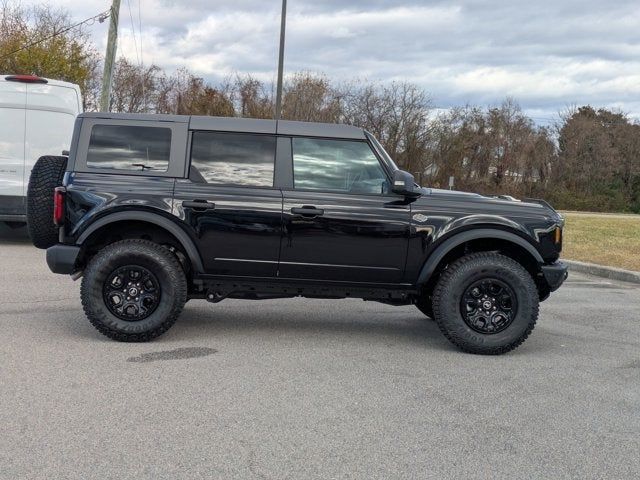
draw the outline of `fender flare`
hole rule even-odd
[[[451,250],[460,245],[469,241],[479,239],[496,239],[505,240],[515,244],[526,250],[539,264],[543,264],[544,260],[539,252],[531,243],[514,233],[497,229],[482,228],[469,230],[456,234],[450,237],[438,246],[429,256],[427,260],[421,269],[417,284],[421,285],[427,282],[431,277],[440,262]]]
[[[76,242],[80,246],[86,241],[89,236],[99,229],[109,224],[121,221],[142,221],[151,223],[164,229],[174,236],[180,243],[187,254],[194,269],[197,273],[204,273],[204,269],[201,257],[194,243],[185,231],[173,222],[165,217],[161,215],[149,212],[133,211],[122,211],[109,214],[97,220],[89,225],[81,234]]]

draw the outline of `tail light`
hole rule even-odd
[[[66,191],[65,187],[56,187],[54,191],[54,200],[53,217],[53,221],[55,225],[60,226],[63,224],[65,215],[65,207],[64,209],[65,201],[65,197]]]

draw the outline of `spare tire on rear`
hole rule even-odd
[[[67,157],[59,156],[42,156],[37,161],[32,170],[27,191],[27,220],[28,232],[35,247],[42,249],[49,248],[58,242],[58,228],[53,222],[53,207],[54,189],[62,184],[64,174],[67,164]]]

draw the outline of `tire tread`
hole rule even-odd
[[[517,262],[511,258],[497,253],[489,252],[478,252],[461,257],[443,271],[434,290],[433,297],[433,309],[436,322],[440,330],[449,341],[465,352],[470,353],[489,355],[500,355],[513,350],[522,344],[528,337],[534,329],[539,313],[539,303],[536,295],[530,320],[525,331],[515,340],[505,345],[491,347],[472,345],[457,335],[453,329],[447,328],[446,320],[443,316],[442,307],[444,289],[448,288],[449,283],[456,272],[465,265],[480,260],[490,260],[495,263],[500,263],[519,275],[530,291],[537,291],[535,284],[530,274]]]
[[[57,156],[41,156],[34,166],[30,176],[27,191],[27,226],[30,238],[36,248],[46,249],[58,242],[58,229],[53,222],[53,192],[54,188],[61,185],[67,164],[67,157]]]
[[[163,334],[175,323],[183,308],[187,298],[187,283],[183,269],[178,260],[168,249],[151,241],[142,239],[128,239],[113,243],[105,247],[89,261],[81,286],[81,300],[84,312],[92,325],[102,334],[114,340],[125,342],[147,342]],[[95,277],[97,272],[110,257],[121,252],[130,253],[134,250],[150,252],[162,268],[166,268],[172,278],[171,281],[176,291],[177,298],[165,319],[157,326],[150,331],[135,333],[123,332],[109,327],[104,320],[106,315],[103,309],[94,307],[96,302],[102,302],[102,285],[96,284],[89,285],[88,279]]]

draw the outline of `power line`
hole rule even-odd
[[[143,57],[142,36],[142,27],[141,10],[141,6],[142,0],[138,0],[138,20],[139,26],[140,48],[140,61],[142,66],[144,66]]]
[[[141,6],[142,0],[138,0],[138,16],[139,28],[140,50],[140,63],[144,73],[143,49],[143,40],[142,27],[141,10]],[[143,77],[142,87],[143,99],[143,111],[146,112],[147,110],[146,94],[145,87],[145,82]]]
[[[65,28],[50,35],[30,43],[11,52],[0,57],[0,60],[10,57],[23,50],[28,49],[43,42],[60,35],[91,21],[97,20],[101,23],[110,16],[111,9],[109,9],[75,24]]]
[[[141,66],[140,59],[138,51],[138,47],[136,38],[135,25],[133,19],[130,0],[127,0],[128,9],[131,23],[132,33],[134,41],[134,44],[136,56],[137,61],[139,66]]]

